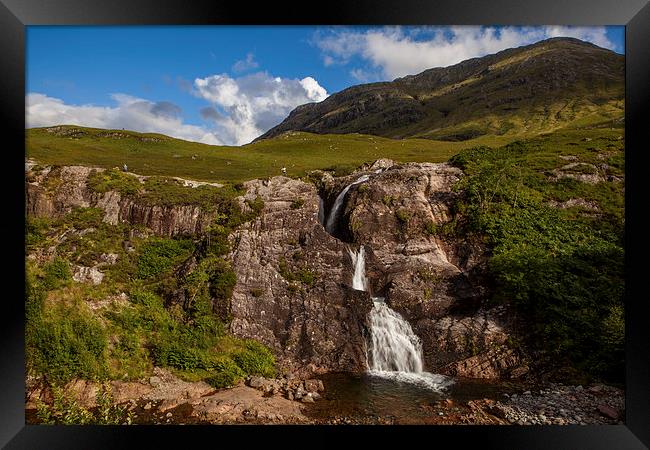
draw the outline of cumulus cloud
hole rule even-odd
[[[386,27],[361,31],[339,28],[316,32],[312,40],[322,53],[324,65],[345,64],[360,60],[378,71],[385,80],[417,73],[433,67],[446,67],[470,58],[482,56],[510,48],[529,44],[552,37],[573,37],[590,42],[605,48],[614,49],[614,45],[607,37],[605,27],[579,27],[557,26],[527,27],[503,27],[454,26],[450,27],[420,27],[416,28]],[[360,80],[367,70],[356,68],[351,70],[351,75]]]
[[[26,97],[26,124],[27,128],[67,124],[100,128],[125,129],[143,132],[155,132],[182,139],[210,144],[220,144],[224,143],[213,133],[202,127],[183,123],[180,107],[170,102],[155,102],[122,94],[112,94],[111,98],[117,103],[112,107],[89,105],[74,105],[66,104],[63,100],[38,93],[29,93]]]
[[[237,145],[241,145],[249,142],[283,120],[293,108],[301,104],[322,101],[328,96],[327,91],[313,78],[293,79],[273,77],[264,71],[232,79],[228,74],[220,74],[194,79],[194,94],[212,103],[212,109],[202,109],[202,116],[213,121],[219,136],[226,142]]]
[[[243,72],[252,69],[258,68],[259,64],[254,60],[254,53],[248,53],[245,59],[237,61],[232,67],[233,72]]]

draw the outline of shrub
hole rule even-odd
[[[53,401],[52,406],[40,401],[37,402],[37,416],[40,422],[44,424],[50,424],[81,425],[88,424],[111,425],[131,424],[133,419],[133,414],[127,411],[125,406],[114,405],[112,392],[109,384],[104,383],[99,388],[96,395],[96,402],[97,406],[93,412],[80,406],[74,398],[66,395],[62,388],[55,386],[51,386],[53,397]]]
[[[46,374],[49,380],[56,382],[66,382],[74,378],[95,379],[100,379],[106,376],[106,360],[107,338],[106,333],[100,322],[81,310],[78,305],[67,307],[59,304],[45,315],[43,313],[36,319],[32,317],[33,321],[28,328],[29,332],[27,337],[28,357],[28,364],[39,373]]]
[[[270,351],[264,346],[258,342],[251,340],[245,341],[245,349],[234,353],[232,357],[233,361],[248,375],[258,375],[266,377],[275,377],[275,359]]]
[[[50,262],[44,265],[44,278],[43,282],[45,287],[48,289],[55,289],[62,286],[72,278],[72,276],[69,264],[64,258],[56,257]]]
[[[620,187],[610,182],[593,186],[573,180],[550,181],[544,173],[553,168],[547,161],[557,161],[557,144],[533,144],[529,142],[517,142],[496,150],[482,147],[465,150],[451,158],[451,162],[464,170],[466,174],[458,185],[463,192],[454,210],[462,212],[462,217],[456,216],[449,226],[450,232],[463,229],[466,234],[479,233],[493,252],[488,266],[495,280],[493,301],[509,302],[526,322],[526,344],[557,366],[562,365],[592,376],[602,376],[614,380],[622,380],[623,332],[616,318],[623,305],[624,278],[623,265],[623,193]],[[597,220],[575,211],[547,207],[548,200],[565,200],[569,198],[583,198],[597,202],[602,212]]]
[[[425,226],[425,229],[427,233],[431,235],[435,235],[439,233],[439,228],[437,224],[436,224],[432,221],[428,221]]]
[[[214,358],[213,363],[213,374],[204,380],[214,388],[221,388],[232,387],[247,374],[229,357],[225,356]]]
[[[74,209],[63,217],[62,222],[70,224],[76,229],[81,230],[93,227],[94,228],[101,226],[103,222],[104,212],[101,208],[84,208],[80,207]]]
[[[154,278],[169,270],[183,258],[188,256],[193,249],[193,243],[189,240],[180,240],[161,238],[151,238],[142,245],[140,250],[137,262],[137,277],[141,279],[149,279]]]
[[[394,204],[395,200],[395,198],[390,195],[387,195],[387,194],[382,197],[382,202],[387,206],[391,206]]]

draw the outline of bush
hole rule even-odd
[[[72,279],[72,276],[69,264],[64,258],[56,257],[44,266],[44,278],[43,282],[46,289],[55,289],[65,285],[68,281]]]
[[[104,212],[101,208],[84,208],[80,207],[74,209],[69,213],[65,215],[62,219],[63,222],[71,225],[76,229],[81,230],[93,227],[94,228],[101,226],[103,222]]]
[[[154,278],[168,271],[183,259],[189,255],[193,249],[193,244],[189,239],[180,240],[161,238],[151,238],[142,245],[139,254],[137,264],[137,277],[141,279],[149,279]]]
[[[37,416],[40,422],[44,424],[82,425],[87,424],[114,425],[131,424],[133,419],[133,414],[127,411],[125,406],[114,405],[112,392],[109,384],[104,383],[99,388],[96,395],[96,400],[97,406],[94,412],[86,409],[79,405],[75,399],[66,395],[62,388],[55,386],[51,386],[53,397],[53,401],[52,406],[39,401],[37,404]]]
[[[39,373],[46,374],[50,381],[64,383],[74,378],[99,379],[106,377],[106,360],[107,338],[106,333],[100,322],[81,310],[78,305],[71,307],[59,305],[45,316],[42,311],[38,318],[31,317],[32,322],[28,328],[27,342],[28,352],[28,364]]]
[[[248,375],[258,375],[266,377],[275,377],[275,359],[270,351],[264,345],[252,340],[248,340],[245,344],[245,349],[237,352],[233,354],[232,358],[237,365]]]
[[[511,303],[527,324],[526,340],[529,347],[547,356],[548,360],[556,365],[570,366],[584,374],[607,377],[612,380],[622,380],[623,332],[616,318],[622,309],[624,288],[623,213],[623,192],[615,184],[594,186],[572,180],[551,181],[543,173],[549,170],[548,160],[559,161],[556,144],[546,147],[525,142],[517,142],[495,150],[485,147],[479,147],[463,151],[451,158],[451,162],[464,170],[466,175],[459,184],[464,192],[454,209],[463,213],[453,219],[453,230],[480,234],[493,251],[488,267],[496,282],[492,300]],[[563,201],[569,198],[584,198],[597,202],[602,212],[597,220],[575,211],[552,208],[547,203],[560,197]]]
[[[223,388],[232,387],[243,378],[247,374],[229,357],[222,356],[214,359],[213,364],[214,374],[205,379],[207,383],[216,388]]]
[[[401,209],[397,211],[396,210],[395,215],[396,217],[401,224],[407,224],[409,221],[412,215],[408,210],[404,209]]]

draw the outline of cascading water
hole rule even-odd
[[[335,200],[334,204],[328,216],[327,220],[325,224],[325,229],[331,234],[333,233],[334,227],[337,221],[339,213],[345,199],[347,193],[351,187],[355,185],[369,180],[369,175],[363,175],[352,183],[346,186],[339,194]]]
[[[438,391],[450,384],[450,379],[441,375],[433,374],[423,371],[423,355],[421,341],[414,333],[409,323],[398,313],[390,308],[381,297],[372,297],[374,305],[369,315],[371,340],[369,351],[369,371],[371,375],[418,384],[430,389]],[[368,285],[365,273],[365,250],[362,245],[358,251],[348,249],[354,268],[352,287],[357,290],[368,291]]]

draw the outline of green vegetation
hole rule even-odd
[[[459,185],[466,195],[456,206],[461,232],[466,235],[477,234],[483,236],[494,252],[489,267],[497,282],[493,300],[512,303],[529,324],[525,332],[532,348],[543,352],[549,362],[573,367],[583,373],[618,381],[623,378],[623,324],[622,317],[624,281],[624,199],[622,182],[605,182],[589,184],[566,178],[556,179],[550,176],[552,170],[566,165],[566,160],[560,157],[568,154],[582,162],[596,165],[605,152],[623,157],[622,129],[605,128],[588,130],[571,130],[511,144],[501,148],[478,147],[461,152],[450,160],[468,174]],[[551,201],[564,201],[571,198],[580,198],[598,204],[598,213],[577,207],[563,209],[551,206]],[[621,166],[608,168],[608,175],[623,176]],[[590,135],[591,145],[581,138]],[[602,150],[594,150],[596,142]]]
[[[148,240],[143,244],[138,258],[137,269],[137,277],[141,279],[150,279],[168,271],[182,261],[187,258],[194,249],[193,241],[187,239],[181,240],[161,238],[154,237]]]
[[[101,324],[82,303],[67,304],[63,302],[45,307],[48,284],[38,278],[32,270],[28,270],[26,282],[26,343],[28,366],[38,373],[46,374],[49,381],[57,383],[64,383],[76,377],[88,379],[101,379],[105,377],[107,369],[106,363],[107,341],[106,333]]]
[[[300,177],[315,169],[330,170],[337,176],[346,175],[361,164],[387,157],[401,162],[414,161],[442,162],[462,149],[478,145],[502,145],[513,140],[513,136],[483,136],[475,140],[460,142],[448,142],[429,139],[415,139],[397,140],[359,134],[325,135],[306,133],[291,133],[239,147],[215,146],[185,141],[161,135],[118,130],[106,130],[72,126],[30,129],[26,131],[27,156],[45,165],[82,165],[112,169],[107,173],[93,175],[92,188],[99,191],[114,188],[131,196],[142,188],[162,191],[175,187],[155,186],[156,182],[147,180],[143,185],[134,177],[117,169],[126,163],[130,171],[141,175],[171,177],[235,184],[252,179],[280,175],[282,167],[287,167],[287,176]],[[155,198],[165,201],[166,196],[159,195]]]
[[[232,195],[221,190],[214,203],[215,221],[202,236],[148,237],[149,233],[125,223],[114,225],[103,222],[103,212],[96,208],[78,208],[57,219],[28,219],[26,225],[27,252],[42,252],[56,245],[56,256],[50,259],[30,260],[27,266],[26,325],[27,368],[30,374],[44,376],[46,381],[54,386],[62,386],[76,378],[101,381],[112,379],[129,380],[149,376],[154,365],[170,368],[186,380],[204,380],[219,388],[235,385],[244,377],[255,374],[270,376],[275,372],[275,362],[271,353],[260,344],[235,338],[227,334],[225,324],[236,277],[231,265],[222,256],[229,252],[228,236],[234,227],[257,216],[265,205],[259,196],[248,202],[249,210],[244,214]],[[46,423],[113,423],[118,415],[105,411],[99,414],[79,408],[72,399],[61,396],[54,404],[39,406],[40,420]],[[72,263],[100,267],[106,276],[100,286],[71,282]],[[152,195],[146,182],[142,190],[132,195]],[[106,263],[105,254],[112,254],[116,262]],[[308,282],[308,274],[300,272],[296,275]],[[173,189],[193,190],[175,184]],[[122,302],[110,302],[111,298],[124,298]],[[90,305],[105,304],[98,308]],[[177,300],[180,291],[182,301]]]
[[[88,187],[94,191],[100,193],[104,193],[111,190],[115,190],[123,194],[128,195],[136,194],[142,190],[142,186],[138,179],[132,175],[113,168],[102,172],[98,171],[92,171],[87,180]]]
[[[118,425],[131,424],[133,420],[133,412],[127,412],[126,406],[114,405],[112,392],[109,383],[104,383],[99,388],[96,395],[96,402],[97,406],[91,410],[89,410],[79,405],[74,398],[67,396],[61,387],[54,385],[51,386],[53,398],[53,403],[49,405],[38,400],[37,411],[37,416],[41,424],[57,425],[61,424],[66,425],[83,425],[87,424],[102,425]]]
[[[412,214],[411,212],[406,209],[400,209],[395,212],[395,215],[399,222],[404,225],[408,223],[411,218]]]

